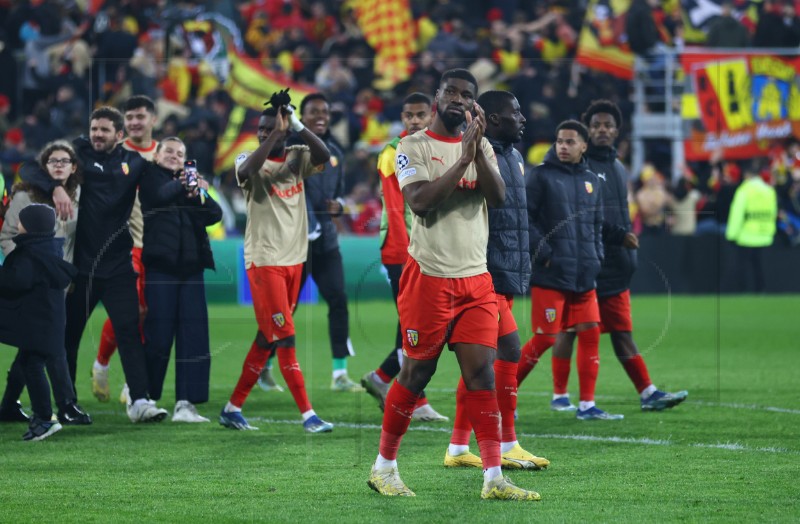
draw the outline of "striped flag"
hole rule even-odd
[[[411,71],[411,58],[417,50],[415,28],[408,0],[355,0],[354,4],[358,23],[367,42],[376,52],[374,67],[376,75],[375,87],[382,89],[390,89],[396,84],[409,78]]]

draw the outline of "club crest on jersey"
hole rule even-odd
[[[331,155],[330,160],[332,167],[336,167],[339,163],[338,157]]]
[[[545,315],[547,322],[552,323],[556,320],[556,309],[552,308],[549,308],[545,309]]]
[[[409,164],[409,159],[407,155],[401,153],[396,155],[396,171],[399,172],[405,169]]]
[[[124,163],[121,163],[121,167],[124,174],[124,175],[128,175],[130,171],[129,166],[126,162],[122,162]]]
[[[585,188],[588,194],[589,192],[589,194],[593,193],[593,186],[591,182],[586,181],[585,184]]]
[[[272,318],[277,327],[283,327],[285,324],[285,318],[283,314],[284,313],[278,313],[274,314],[273,313]]]
[[[416,347],[418,343],[419,336],[417,330],[413,330],[409,329],[407,331],[407,339],[409,343],[412,347]]]

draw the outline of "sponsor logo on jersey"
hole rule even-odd
[[[121,167],[124,174],[125,175],[129,175],[130,171],[129,165],[125,162],[123,162],[122,164],[121,162]]]
[[[593,186],[591,182],[586,181],[585,184],[585,188],[588,194],[589,192],[589,194],[593,193]]]
[[[407,339],[409,343],[412,347],[416,347],[418,343],[419,339],[418,331],[417,330],[407,329]]]
[[[478,182],[475,180],[470,181],[465,179],[466,178],[461,178],[456,188],[461,189],[472,190],[477,189]]]
[[[602,179],[603,181],[607,181],[605,173],[597,173],[598,178]]]
[[[276,325],[276,326],[280,328],[284,326],[286,321],[284,316],[283,313],[278,312],[280,313],[273,314],[272,317],[273,321]]]
[[[303,192],[303,182],[301,182],[284,190],[278,188],[274,186],[271,186],[269,192],[271,196],[277,196],[284,199],[290,198],[300,194]]]
[[[545,317],[548,323],[553,323],[556,319],[557,314],[556,313],[556,309],[552,308],[549,308],[545,309]]]

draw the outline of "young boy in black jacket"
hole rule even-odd
[[[63,427],[54,419],[50,399],[50,386],[45,371],[45,364],[48,356],[64,348],[64,327],[66,319],[64,291],[78,272],[74,267],[62,259],[62,239],[54,239],[55,215],[53,208],[43,204],[32,204],[19,211],[19,234],[13,238],[17,246],[0,269],[0,307],[1,313],[0,341],[19,348],[19,360],[22,365],[33,411],[28,431],[23,435],[23,440],[43,440]]]

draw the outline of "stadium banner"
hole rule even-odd
[[[391,89],[398,83],[408,79],[412,69],[411,59],[417,49],[416,38],[416,31],[409,0],[355,0],[354,4],[357,22],[367,42],[375,51],[374,69],[376,76],[374,86],[382,90]]]
[[[707,161],[714,151],[721,148],[726,159],[744,159],[765,155],[773,141],[793,137],[800,139],[800,56],[783,56],[767,53],[750,52],[746,53],[704,52],[681,54],[681,64],[687,78],[681,106],[684,129],[684,146],[686,161]]]
[[[576,58],[579,63],[593,69],[600,70],[626,80],[633,80],[634,55],[629,49],[625,32],[625,17],[631,4],[631,0],[590,0],[580,34]]]

